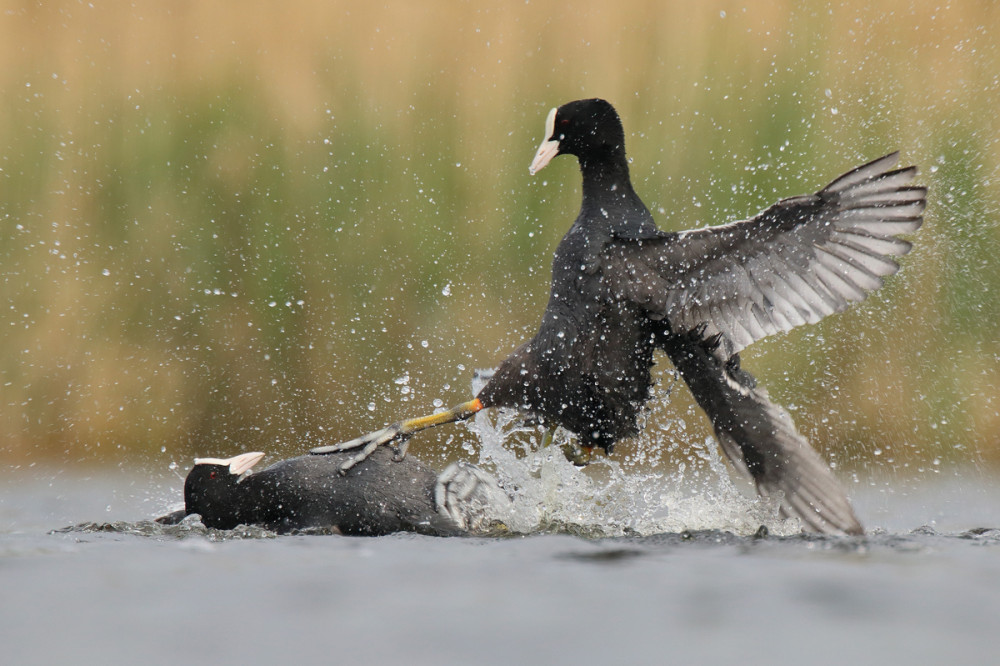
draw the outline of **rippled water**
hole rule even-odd
[[[534,475],[536,483],[517,497],[518,514],[535,535],[497,539],[394,536],[373,539],[310,535],[280,536],[254,527],[219,533],[192,521],[166,528],[149,521],[179,502],[181,479],[164,472],[140,472],[129,466],[92,472],[30,468],[0,470],[0,638],[6,663],[279,663],[294,659],[335,663],[691,663],[731,659],[743,663],[903,663],[983,663],[996,654],[995,633],[1000,607],[1000,485],[976,470],[945,470],[924,479],[873,482],[851,486],[858,511],[872,532],[867,538],[753,537],[753,520],[732,518],[745,509],[768,513],[711,474],[646,476],[618,465],[565,477],[560,462],[524,456],[503,462],[499,450],[483,455],[508,476]],[[603,520],[612,536],[594,537]]]

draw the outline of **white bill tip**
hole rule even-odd
[[[248,452],[227,459],[215,458],[195,458],[194,465],[208,464],[228,466],[231,474],[239,476],[247,472],[254,466],[264,457],[265,453],[261,452]]]

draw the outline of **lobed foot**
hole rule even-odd
[[[340,475],[345,474],[352,468],[365,460],[377,450],[379,446],[387,445],[395,441],[400,442],[394,452],[394,460],[401,461],[405,456],[410,434],[403,434],[401,424],[397,423],[380,430],[346,442],[313,448],[310,453],[316,455],[320,455],[361,449],[361,451],[344,462],[340,467]]]
[[[510,498],[498,484],[495,478],[475,465],[463,461],[450,464],[438,477],[435,489],[435,505],[440,516],[464,532],[480,534],[495,534],[507,531],[505,524],[509,519],[513,506]]]

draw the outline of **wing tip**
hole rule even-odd
[[[820,194],[837,194],[853,186],[864,183],[879,177],[901,174],[909,174],[915,177],[919,169],[914,165],[893,169],[899,161],[902,151],[896,150],[852,169],[841,175],[821,190]]]

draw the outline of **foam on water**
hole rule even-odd
[[[797,521],[781,519],[774,504],[742,491],[735,485],[713,439],[687,444],[689,462],[661,472],[656,464],[658,452],[675,445],[669,432],[647,429],[641,437],[639,461],[622,461],[614,457],[601,457],[582,470],[566,460],[559,445],[567,435],[559,430],[551,445],[538,449],[540,429],[521,425],[521,417],[515,413],[497,410],[493,415],[480,413],[468,428],[480,438],[479,465],[493,473],[504,488],[513,495],[514,509],[507,525],[515,532],[559,531],[595,537],[645,535],[698,530],[723,530],[742,535],[754,534],[762,526],[777,535],[796,534],[800,529]]]

